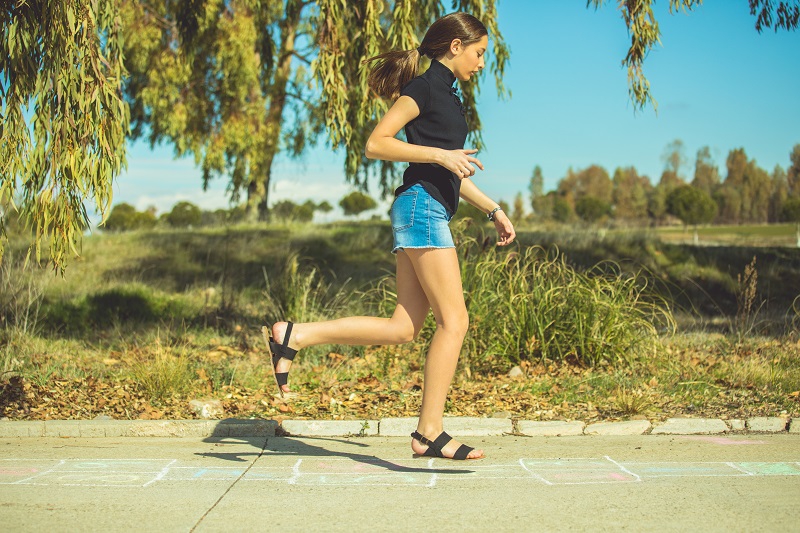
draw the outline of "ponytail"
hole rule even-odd
[[[413,49],[404,51],[392,51],[364,60],[364,63],[371,63],[377,61],[376,65],[371,68],[367,81],[370,88],[381,97],[394,100],[400,96],[400,92],[404,85],[417,76],[421,57],[420,49]]]
[[[443,57],[448,51],[453,40],[458,38],[465,46],[478,41],[488,33],[485,26],[476,18],[466,13],[456,12],[444,16],[433,23],[426,33],[419,48],[411,50],[389,52],[364,60],[364,64],[378,61],[377,65],[372,68],[368,76],[368,86],[380,96],[394,100],[398,98],[404,85],[417,76],[422,54],[434,60]]]

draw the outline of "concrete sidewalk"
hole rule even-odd
[[[398,531],[402,530],[459,531],[689,530],[696,531],[788,531],[800,528],[800,436],[783,434],[737,435],[664,435],[536,437],[504,436],[464,438],[465,443],[485,449],[487,459],[463,462],[411,457],[408,437],[203,437],[0,438],[0,523],[6,531]]]
[[[82,420],[15,421],[0,420],[0,438],[18,437],[263,437],[282,435],[305,436],[368,436],[405,437],[416,429],[417,417],[406,417],[375,420],[286,420],[280,421],[261,419],[191,420],[119,420],[104,419]],[[745,420],[699,419],[693,418],[671,418],[654,426],[647,420],[586,423],[579,421],[533,421],[504,418],[445,417],[445,429],[453,436],[496,436],[505,435],[544,436],[672,434],[787,433],[800,434],[800,418],[790,419],[786,417],[756,417]]]

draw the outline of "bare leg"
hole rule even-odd
[[[435,316],[437,327],[425,362],[423,397],[417,431],[431,440],[437,437],[443,430],[443,415],[446,399],[455,371],[462,344],[468,328],[468,317],[463,295],[463,291],[457,255],[454,248],[436,249],[407,250],[418,279],[426,295]],[[445,457],[452,457],[461,444],[453,439],[443,450]],[[412,438],[412,449],[417,453],[425,453],[427,446]],[[468,455],[470,459],[479,458],[484,455],[482,450],[474,450]]]
[[[304,347],[321,344],[370,345],[386,345],[406,343],[414,339],[419,332],[430,309],[426,296],[418,280],[409,257],[402,252],[397,254],[396,282],[397,286],[397,305],[391,318],[363,317],[350,317],[320,322],[294,324],[288,346],[298,350]],[[272,331],[273,338],[278,342],[282,342],[287,328],[286,321],[273,324]],[[277,372],[288,372],[292,362],[283,358],[277,365]],[[283,387],[284,392],[289,392],[288,386]]]

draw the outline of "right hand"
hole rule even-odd
[[[484,171],[481,161],[472,155],[479,151],[476,149],[458,149],[456,150],[445,150],[443,153],[443,158],[440,164],[452,172],[461,179],[469,177],[475,174],[476,170],[473,164]]]

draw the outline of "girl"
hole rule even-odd
[[[473,149],[463,149],[468,129],[454,84],[456,80],[466,82],[484,68],[484,57],[488,44],[488,31],[478,19],[465,13],[451,13],[432,23],[419,47],[414,50],[389,52],[367,60],[378,62],[369,75],[369,85],[380,96],[396,100],[374,129],[367,142],[365,153],[368,158],[410,163],[390,211],[396,257],[397,306],[391,318],[355,317],[312,323],[279,322],[262,330],[271,350],[274,371],[281,395],[288,391],[287,378],[292,359],[301,348],[319,344],[380,345],[408,343],[417,336],[429,311],[433,311],[437,327],[425,362],[423,396],[417,429],[412,434],[411,448],[416,456],[433,456],[460,460],[483,458],[484,453],[453,440],[443,429],[444,406],[468,324],[457,255],[448,225],[457,208],[459,197],[482,210],[495,225],[501,247],[510,244],[515,238],[514,226],[497,204],[480,191],[471,179],[477,167],[484,170]],[[416,77],[422,54],[432,59],[430,69]],[[405,127],[407,143],[394,138]]]

